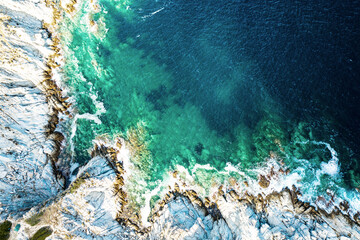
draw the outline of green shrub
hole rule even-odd
[[[43,227],[38,230],[34,235],[34,236],[29,239],[31,240],[43,240],[45,239],[52,234],[53,231],[52,230],[49,226],[45,226],[47,227]]]
[[[10,235],[11,228],[12,224],[10,221],[4,221],[4,222],[0,224],[0,240],[5,240],[9,239]]]
[[[31,217],[25,220],[25,222],[32,226],[34,226],[38,224],[41,220],[42,215],[43,217],[44,212],[40,212],[40,213],[35,214]]]

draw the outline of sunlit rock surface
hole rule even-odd
[[[43,91],[39,87],[42,80],[47,56],[51,53],[47,32],[42,27],[42,21],[48,21],[51,16],[51,12],[44,3],[32,1],[10,1],[0,0],[0,63],[0,187],[0,221],[10,215],[19,215],[39,203],[56,195],[61,188],[61,184],[54,178],[52,165],[48,157],[54,149],[54,144],[46,129],[50,116],[50,111]]]
[[[240,197],[235,191],[229,191],[218,197],[211,207],[206,207],[199,201],[194,201],[185,191],[169,191],[167,200],[155,214],[148,228],[136,227],[124,223],[126,219],[118,220],[117,215],[121,208],[121,202],[114,191],[117,174],[109,162],[108,156],[97,155],[86,166],[80,169],[76,179],[66,191],[62,193],[53,201],[33,209],[29,212],[17,223],[22,226],[19,232],[13,232],[13,239],[25,239],[34,235],[37,230],[44,227],[50,227],[54,233],[47,239],[65,239],[70,236],[76,239],[270,239],[360,239],[360,226],[341,213],[335,214],[328,214],[298,200],[296,196],[296,192],[286,189],[279,193],[274,193],[264,197],[255,197],[251,195]],[[28,223],[35,223],[33,227]]]
[[[53,231],[52,235],[47,239],[64,239],[68,238],[81,239],[131,239],[136,237],[135,232],[119,224],[116,220],[116,215],[119,210],[120,205],[113,191],[116,174],[104,158],[99,156],[94,158],[83,168],[79,171],[77,179],[67,190],[58,196],[54,202],[51,202],[44,207],[39,207],[35,208],[26,215],[20,223],[22,227],[19,232],[14,235],[15,238],[24,239],[33,235],[37,229],[48,225]],[[34,215],[39,220],[33,227],[29,223],[29,219],[34,219]]]
[[[360,239],[360,230],[359,225],[355,224],[347,217],[340,214],[336,215],[328,215],[298,201],[291,196],[295,193],[285,190],[280,193],[276,193],[269,195],[266,199],[262,201],[252,196],[240,200],[234,192],[232,194],[228,193],[218,199],[217,204],[221,217],[215,220],[211,215],[204,214],[204,210],[191,203],[185,197],[176,197],[165,205],[155,222],[149,235],[151,239],[157,239],[160,235],[165,239],[279,239]]]

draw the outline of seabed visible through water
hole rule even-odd
[[[165,1],[120,1],[100,0],[96,2],[80,1],[76,15],[64,19],[62,30],[62,42],[65,52],[66,62],[63,68],[75,107],[74,119],[69,123],[73,131],[68,133],[69,148],[74,162],[85,164],[90,158],[89,154],[95,139],[122,137],[137,153],[130,159],[138,171],[132,190],[136,197],[151,192],[161,191],[161,182],[166,180],[170,171],[181,170],[189,172],[198,185],[206,192],[214,185],[226,183],[231,179],[238,181],[257,178],[261,170],[274,160],[290,170],[289,176],[296,176],[297,183],[308,200],[315,200],[319,195],[330,199],[329,192],[356,205],[360,203],[359,194],[354,189],[360,186],[359,156],[355,138],[357,118],[352,109],[358,97],[344,97],[343,92],[357,91],[354,84],[360,76],[355,67],[360,63],[351,55],[358,49],[355,45],[359,32],[355,23],[359,18],[355,11],[360,9],[349,2],[337,7],[326,1],[314,3],[266,1],[207,1],[203,2]],[[338,89],[341,81],[344,89]],[[345,119],[345,115],[356,120]]]

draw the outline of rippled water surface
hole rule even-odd
[[[277,156],[292,172],[301,175],[303,191],[322,196],[328,188],[340,194],[360,186],[359,138],[360,120],[359,111],[359,79],[360,1],[211,1],[166,1],[158,0],[130,1],[99,0],[100,12],[93,12],[89,2],[82,2],[79,11],[73,19],[63,22],[63,43],[67,46],[66,53],[67,60],[64,69],[73,98],[76,102],[76,113],[72,124],[73,132],[69,137],[72,143],[74,161],[84,164],[90,158],[88,152],[96,135],[122,136],[142,153],[131,161],[139,167],[147,189],[154,189],[167,172],[180,165],[188,169],[199,184],[205,187],[216,181],[220,182],[229,176],[240,180],[244,178],[240,171],[251,177],[256,177],[253,169],[263,167],[269,157]],[[229,171],[225,174],[218,174],[227,167],[232,166],[239,171]],[[91,32],[90,20],[97,24],[98,29],[96,33]]]

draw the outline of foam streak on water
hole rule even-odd
[[[128,152],[122,156],[125,168],[131,172],[125,178],[129,194],[141,205],[144,222],[155,197],[164,193],[168,184],[172,183],[168,173],[177,169],[181,179],[204,196],[211,194],[221,183],[229,186],[237,181],[240,189],[255,193],[278,191],[285,187],[295,186],[301,189],[304,199],[319,204],[318,197],[322,196],[330,207],[329,201],[349,200],[351,207],[359,207],[359,195],[353,188],[360,186],[360,165],[347,146],[347,139],[339,137],[338,128],[341,122],[330,106],[323,94],[329,92],[338,96],[336,89],[326,89],[341,80],[332,78],[332,71],[343,66],[333,66],[349,49],[326,34],[331,32],[344,41],[353,37],[352,32],[337,33],[333,28],[339,22],[344,22],[336,9],[329,8],[327,0],[315,4],[269,1],[266,5],[256,1],[175,1],[133,0],[121,1],[100,0],[94,6],[80,0],[78,14],[65,20],[62,32],[66,60],[64,70],[71,94],[76,103],[70,133],[70,150],[74,160],[81,165],[90,159],[88,152],[94,140],[104,136],[109,138],[122,137]],[[269,188],[263,189],[257,184],[259,175],[266,176],[281,169],[289,169],[289,174],[272,174]],[[347,21],[354,18],[351,11],[345,14]],[[353,61],[344,67],[350,71]],[[340,19],[335,23],[329,16]],[[245,187],[244,181],[248,182],[251,187]],[[323,112],[318,109],[332,109]]]
[[[104,107],[103,103],[97,100],[97,98],[98,98],[96,94],[90,94],[90,97],[97,110],[95,114],[86,113],[82,114],[75,114],[75,115],[71,123],[71,134],[69,140],[70,150],[72,157],[74,160],[75,146],[73,139],[75,136],[77,128],[77,120],[80,119],[84,119],[92,121],[96,124],[101,125],[99,124],[103,124],[99,118],[102,114],[106,112],[106,110]]]

